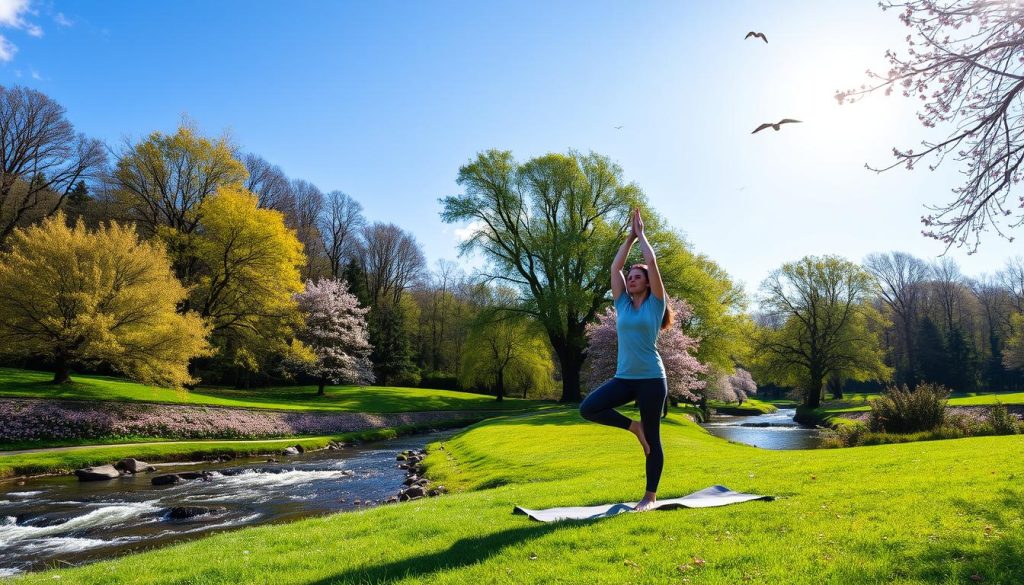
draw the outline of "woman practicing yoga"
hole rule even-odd
[[[654,252],[645,236],[643,223],[638,209],[632,213],[630,232],[617,253],[611,267],[611,286],[617,317],[618,352],[616,373],[613,378],[590,393],[580,405],[580,413],[587,420],[628,430],[638,437],[646,457],[646,494],[635,507],[638,512],[653,508],[664,461],[660,437],[660,417],[668,392],[664,367],[656,346],[659,330],[668,328],[672,322],[672,313],[668,308],[663,284]],[[631,266],[624,280],[622,271],[631,247],[638,239],[646,263]],[[640,412],[640,421],[632,420],[613,409],[635,400]]]

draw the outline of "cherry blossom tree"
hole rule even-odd
[[[757,392],[757,385],[748,371],[742,368],[736,368],[735,372],[727,378],[729,385],[733,392],[736,401],[742,404],[749,396]]]
[[[1024,157],[1024,6],[1021,2],[980,0],[910,0],[900,3],[886,1],[879,3],[883,10],[898,9],[900,20],[913,31],[907,35],[905,55],[889,49],[885,54],[891,68],[885,75],[868,71],[870,82],[857,89],[836,92],[837,101],[850,103],[881,89],[887,96],[894,90],[920,101],[919,120],[927,128],[950,128],[947,137],[936,142],[922,141],[923,150],[893,148],[896,161],[885,168],[867,168],[880,172],[902,165],[911,170],[921,159],[931,159],[930,170],[938,167],[949,154],[962,166],[963,183],[952,190],[953,196],[949,203],[926,207],[931,212],[922,218],[924,235],[958,247],[966,246],[970,254],[976,251],[983,231],[990,227],[1012,241],[1006,230],[1024,225],[1024,198],[1015,187],[1021,180]]]
[[[669,303],[675,315],[674,324],[668,329],[660,332],[657,344],[666,372],[670,396],[691,402],[698,402],[707,382],[700,378],[708,374],[709,368],[694,357],[699,347],[700,340],[685,334],[680,325],[687,322],[693,315],[692,308],[685,300],[670,298]],[[617,364],[617,349],[616,312],[610,307],[597,316],[597,321],[588,325],[586,329],[589,367],[585,380],[591,390],[614,376]]]
[[[318,378],[318,395],[324,395],[324,386],[329,381],[335,384],[343,383],[368,384],[375,380],[370,359],[372,348],[368,340],[366,314],[370,309],[360,307],[355,296],[348,292],[348,285],[341,279],[323,279],[316,282],[307,281],[304,291],[294,296],[305,319],[305,325],[299,332],[292,346],[293,350],[284,363],[286,368],[295,373],[302,373]]]

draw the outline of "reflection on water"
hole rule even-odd
[[[145,473],[108,481],[80,483],[74,476],[47,477],[26,480],[20,487],[11,482],[0,483],[0,578],[24,571],[104,559],[126,552],[176,542],[217,531],[251,525],[285,521],[375,505],[401,490],[406,471],[397,468],[396,453],[452,436],[456,429],[425,435],[411,436],[333,451],[319,451],[296,457],[280,457],[281,463],[268,463],[265,458],[250,458],[197,467],[212,472],[208,481],[198,480],[154,488],[150,480],[158,473]],[[172,519],[169,509],[184,506],[198,506],[209,510],[188,519]],[[159,474],[198,470],[196,465],[160,467]]]
[[[797,410],[792,409],[780,409],[774,413],[754,416],[714,415],[709,422],[701,425],[715,436],[765,449],[783,450],[790,449],[810,449],[817,448],[821,441],[819,429],[803,427],[792,421]]]

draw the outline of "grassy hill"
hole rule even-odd
[[[77,569],[59,569],[13,581],[31,583],[209,583],[246,582],[312,584],[341,583],[699,583],[703,584],[790,583],[1020,583],[1024,578],[1024,462],[1024,436],[986,437],[833,450],[767,451],[719,440],[681,416],[673,415],[663,425],[667,464],[659,495],[672,498],[718,483],[737,490],[778,496],[773,502],[753,502],[720,508],[629,514],[592,522],[541,524],[510,513],[515,504],[535,508],[636,500],[643,492],[643,463],[640,447],[629,433],[584,422],[572,409],[487,420],[441,445],[433,445],[426,461],[430,477],[455,491],[449,495],[286,524],[245,529]]]

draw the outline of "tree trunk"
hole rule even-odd
[[[810,382],[806,391],[804,406],[811,408],[818,408],[820,404],[821,391],[824,377],[821,373],[813,372],[812,370],[809,381]]]
[[[62,353],[59,353],[56,359],[54,377],[52,381],[53,384],[61,384],[70,382],[70,368],[69,361],[66,355]]]
[[[832,394],[834,400],[839,400],[843,398],[843,391],[842,389],[843,385],[842,380],[837,377],[834,377],[829,379],[829,389]]]
[[[499,402],[503,401],[504,390],[503,383],[503,369],[499,369],[497,373],[497,379],[496,392],[497,396],[496,400]]]
[[[583,359],[582,351],[578,350],[563,342],[560,347],[556,345],[555,350],[559,358],[562,377],[562,394],[559,402],[564,403],[581,402],[580,381],[580,375]]]
[[[325,393],[326,377],[320,376],[318,384],[318,396],[323,396]]]

